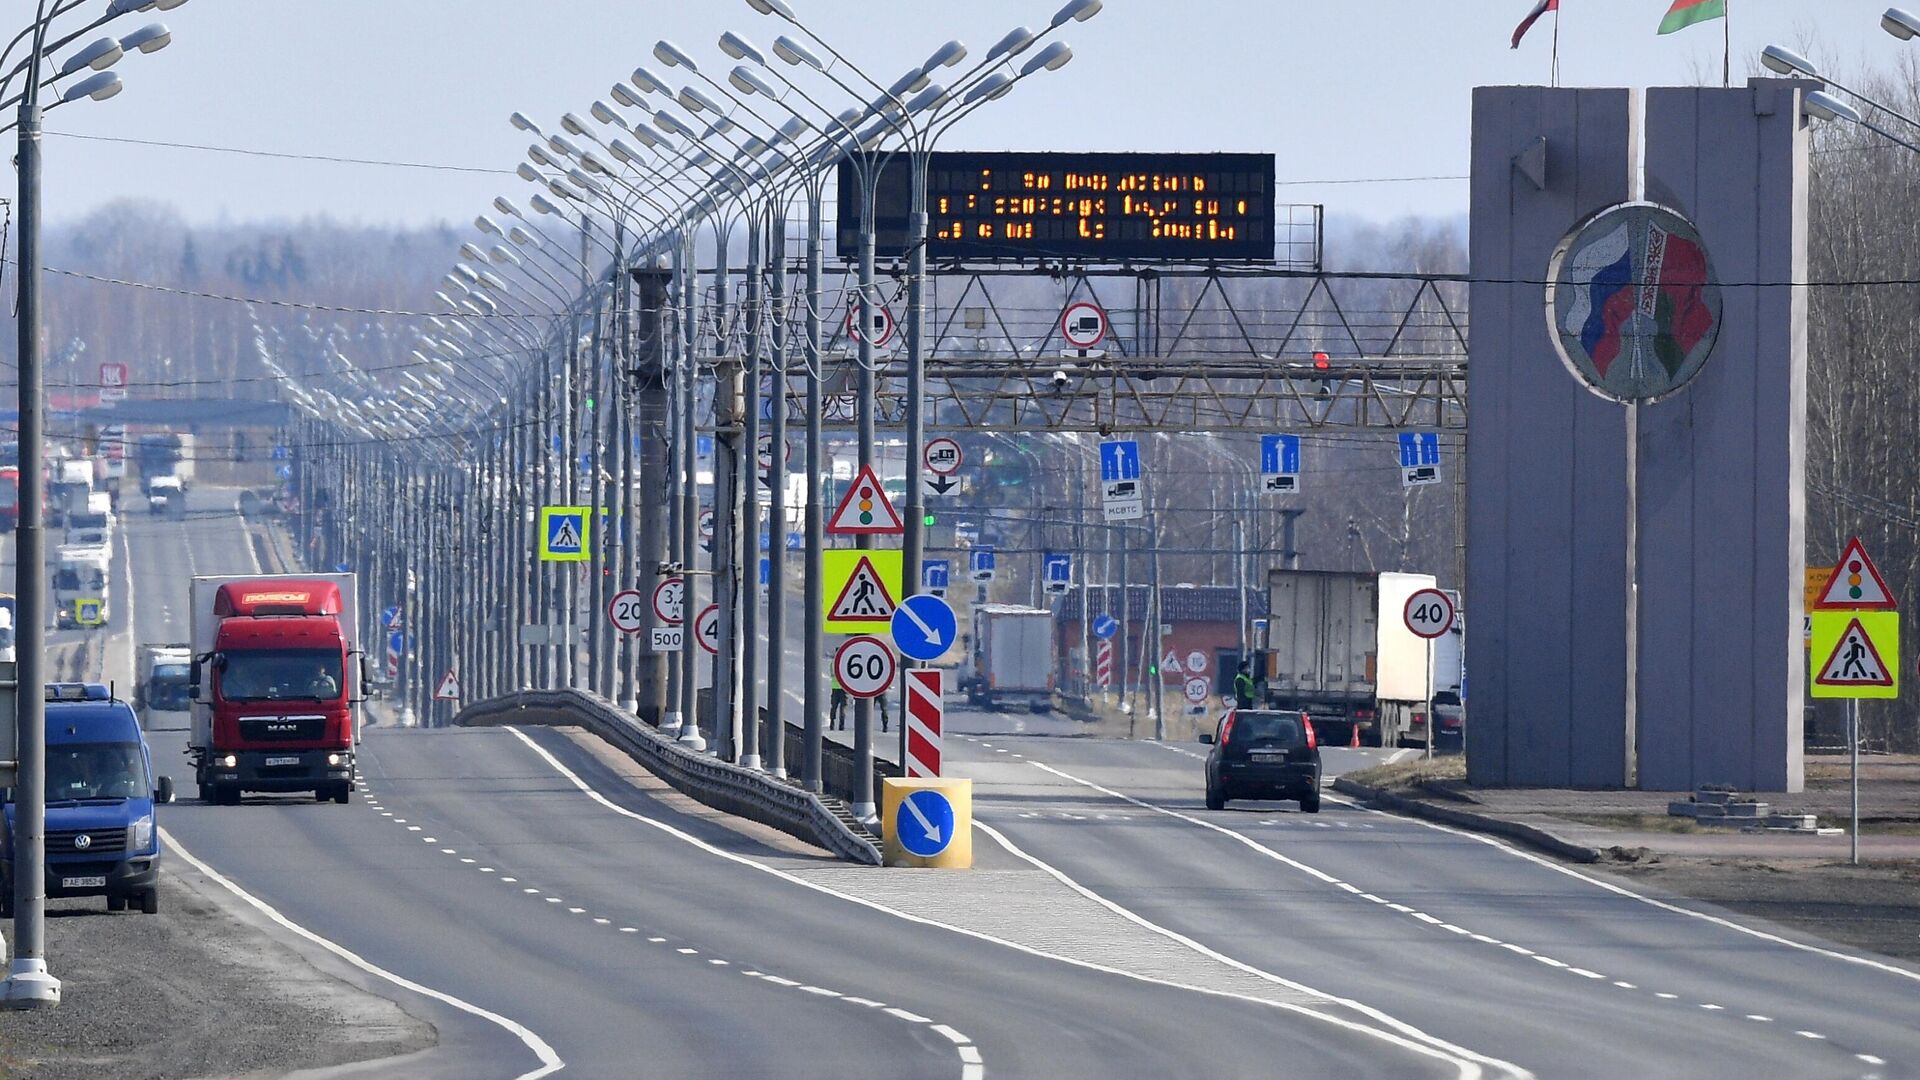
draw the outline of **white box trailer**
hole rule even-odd
[[[965,687],[971,703],[988,708],[1023,706],[1035,712],[1051,711],[1056,674],[1052,613],[1042,609],[1008,604],[983,604],[974,606],[971,653]]]
[[[1269,577],[1269,608],[1266,646],[1266,702],[1271,708],[1304,711],[1323,729],[1322,742],[1340,746],[1357,736],[1364,744],[1394,746],[1407,737],[1417,712],[1423,715],[1428,691],[1426,642],[1405,627],[1404,610],[1408,598],[1421,589],[1435,587],[1435,577],[1422,574],[1272,570]]]

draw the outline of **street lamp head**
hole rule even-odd
[[[1024,77],[1034,74],[1043,69],[1047,71],[1057,71],[1069,62],[1073,55],[1071,48],[1064,42],[1052,42],[1021,67],[1020,75]]]
[[[453,269],[458,278],[469,286],[479,280],[478,271],[465,263],[456,263]]]
[[[923,70],[930,72],[942,67],[952,67],[963,61],[968,54],[968,48],[959,40],[950,40],[932,54],[923,66]]]
[[[795,14],[790,6],[783,0],[747,0],[748,5],[761,15],[774,15],[791,23],[798,22]]]
[[[653,130],[643,125],[636,125],[630,131],[643,147],[655,150],[663,149],[672,150],[675,144],[670,140],[661,135],[655,134]]]
[[[966,93],[963,104],[970,105],[983,100],[997,99],[1010,91],[1014,78],[1003,71],[994,71]]]
[[[699,70],[697,63],[687,54],[669,41],[661,40],[654,47],[653,54],[658,61],[670,67],[684,67],[690,72],[697,74]]]
[[[85,46],[70,56],[61,64],[60,75],[64,77],[84,68],[91,68],[97,71],[103,71],[119,61],[125,54],[119,41],[112,37],[103,37]]]
[[[575,167],[567,170],[567,177],[575,186],[588,193],[597,196],[605,194],[605,188],[580,167]]]
[[[624,130],[630,127],[627,121],[616,112],[604,100],[596,100],[590,108],[590,113],[597,122],[604,124],[618,127]]]
[[[624,82],[617,82],[610,90],[610,95],[616,103],[627,108],[637,108],[642,104],[639,92],[629,86]]]
[[[537,163],[551,167],[559,167],[559,162],[553,154],[549,152],[546,146],[536,143],[529,146],[528,155],[531,160]]]
[[[1882,15],[1881,26],[1886,32],[1902,40],[1913,40],[1920,32],[1920,18],[1900,8],[1890,8]]]
[[[462,244],[459,250],[461,255],[476,262],[486,261],[487,254],[475,244],[469,242]]]
[[[99,72],[67,88],[62,97],[63,102],[73,102],[86,97],[100,102],[109,99],[120,93],[124,86],[118,75],[112,72]]]
[[[773,49],[775,55],[792,66],[807,66],[819,70],[824,70],[825,66],[823,61],[803,45],[783,35],[776,38]]]
[[[511,125],[518,130],[530,132],[538,136],[543,134],[539,126],[522,112],[516,111],[510,114],[509,120]]]
[[[553,203],[543,195],[537,193],[530,198],[529,203],[532,209],[538,213],[553,216],[565,216],[558,206]]]
[[[719,47],[729,57],[736,60],[748,60],[755,64],[764,66],[768,61],[762,52],[741,36],[731,31],[727,31],[722,34],[719,40]]]
[[[508,290],[508,284],[501,278],[489,270],[481,270],[481,277],[482,283],[491,290],[498,293],[505,294]],[[519,265],[518,259],[514,257],[513,264]],[[495,251],[505,250],[496,245]]]
[[[1862,115],[1857,109],[1825,92],[1817,91],[1806,94],[1804,100],[1804,111],[1812,118],[1824,121],[1842,120],[1850,123],[1857,124],[1862,122]]]
[[[120,39],[120,44],[123,50],[130,51],[136,50],[144,54],[150,54],[165,48],[172,40],[171,30],[164,24],[153,23],[139,29]]]
[[[1776,45],[1768,45],[1763,50],[1761,58],[1763,65],[1778,74],[1787,76],[1800,75],[1818,78],[1818,72],[1812,63],[1795,53]]]
[[[475,225],[476,229],[486,235],[503,236],[504,232],[499,224],[484,213],[475,217]]]
[[[507,238],[516,245],[523,248],[536,248],[541,246],[541,240],[539,236],[520,226],[516,225],[509,228]]]
[[[950,95],[944,86],[934,82],[907,103],[907,109],[910,115],[916,115],[934,110],[950,101]]]
[[[568,158],[578,158],[584,151],[579,145],[562,135],[553,135],[548,138],[547,143],[552,150]]]
[[[780,95],[770,82],[755,69],[746,65],[735,66],[729,77],[729,83],[744,94],[760,94],[771,99],[778,99]]]
[[[1100,12],[1103,7],[1103,0],[1070,0],[1052,17],[1051,26],[1057,28],[1069,21],[1085,22]]]
[[[580,201],[581,195],[556,179],[551,179],[546,182],[546,188],[555,196],[566,201]]]
[[[688,139],[698,138],[696,134],[685,122],[667,110],[662,109],[655,112],[653,119],[654,125],[669,134]]]
[[[616,137],[609,143],[609,150],[617,162],[627,166],[637,166],[642,160],[640,153],[622,139]]]
[[[809,131],[815,130],[813,125],[803,117],[795,116],[783,124],[778,130],[779,139],[788,142],[794,142]]]
[[[986,59],[990,62],[1019,55],[1032,45],[1036,37],[1035,33],[1027,27],[1022,26],[1014,28],[990,48]]]
[[[717,116],[725,115],[726,109],[709,96],[692,86],[687,86],[682,88],[676,98],[677,102],[690,112],[710,111]]]
[[[515,218],[522,218],[523,214],[515,203],[506,197],[502,196],[494,199],[492,203],[495,209],[504,215]]]
[[[672,91],[662,77],[643,66],[639,66],[634,69],[631,78],[632,84],[643,94],[671,97]]]
[[[888,88],[883,101],[876,101],[873,106],[877,109],[884,108],[887,104],[902,98],[908,94],[918,92],[931,82],[924,68],[914,68],[905,73]]]
[[[572,135],[585,137],[589,135],[590,131],[585,121],[576,114],[571,112],[562,114],[561,125],[563,130]]]
[[[579,160],[588,173],[612,176],[613,171],[609,166],[590,151],[580,154]]]
[[[545,181],[540,173],[529,164],[522,162],[516,168],[516,175],[527,182],[539,184]]]

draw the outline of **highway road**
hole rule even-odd
[[[1359,1003],[1337,1001],[1308,987],[1275,987],[1264,999],[1196,983],[1127,975],[1061,955],[1105,933],[1096,925],[1050,929],[1058,940],[991,941],[913,910],[939,895],[941,875],[848,868],[689,812],[679,799],[626,781],[598,755],[559,731],[372,730],[363,747],[366,790],[344,807],[290,797],[251,797],[234,809],[200,804],[189,781],[161,822],[174,843],[278,920],[275,929],[346,958],[371,986],[437,1026],[441,1048],[368,1075],[530,1077],[560,1070],[579,1076],[982,1077],[1271,1076],[1278,1062],[1297,1075],[1416,1077],[1514,1074],[1497,1059]],[[255,548],[221,492],[202,491],[184,522],[130,513],[122,529],[129,590],[106,653],[107,676],[127,681],[132,640],[184,640],[188,575],[256,570]],[[1339,952],[1270,920],[1236,887],[1218,896],[1191,894],[1187,902],[1245,916],[1232,949],[1265,959],[1292,947],[1315,950],[1308,983],[1330,982]],[[1008,853],[988,853],[981,871],[1058,886]],[[185,782],[181,733],[154,734],[159,767]],[[1120,747],[1173,776],[1184,763],[1162,748]],[[1087,801],[1077,792],[1055,792],[1060,808]],[[891,902],[877,904],[867,893],[886,884]],[[1087,832],[1095,845],[1123,839]]]

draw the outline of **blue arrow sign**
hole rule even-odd
[[[400,628],[401,607],[396,606],[389,606],[382,611],[382,625],[389,630],[396,630]]]
[[[1104,613],[1095,617],[1091,627],[1092,632],[1098,639],[1105,640],[1110,639],[1115,636],[1120,628],[1120,623],[1114,616]]]
[[[992,545],[978,545],[970,552],[969,568],[973,579],[977,582],[992,581],[996,567],[995,552]]]
[[[349,563],[343,561],[335,564],[335,572],[343,573],[351,572],[351,567]]]
[[[1141,479],[1141,464],[1138,441],[1134,440],[1116,440],[1101,442],[1101,481],[1106,482]]]
[[[276,468],[276,474],[279,479],[286,480],[292,478],[293,472],[291,466],[283,464]]]
[[[923,587],[929,591],[942,592],[950,586],[950,562],[946,560],[925,560],[922,565]]]
[[[909,793],[899,804],[894,825],[894,832],[902,847],[910,854],[924,858],[937,856],[952,843],[955,822],[952,804],[939,791],[921,790]]]
[[[1300,473],[1301,441],[1298,435],[1264,435],[1262,439],[1261,458],[1261,470],[1264,475],[1296,475]]]
[[[1441,463],[1438,432],[1406,432],[1399,435],[1400,462],[1403,468],[1413,468],[1425,466],[1436,466]]]
[[[1065,592],[1071,583],[1072,571],[1071,554],[1050,552],[1043,555],[1043,585],[1050,592]]]
[[[957,640],[957,616],[945,600],[932,595],[920,594],[908,598],[895,610],[891,623],[892,636],[900,652],[911,659],[930,662],[936,660],[946,653]]]

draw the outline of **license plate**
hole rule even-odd
[[[265,767],[287,766],[299,765],[301,760],[298,756],[292,756],[290,757],[269,757],[265,759],[264,763]]]
[[[1286,755],[1284,751],[1260,751],[1256,750],[1251,752],[1251,756],[1254,760],[1264,762],[1284,761]]]
[[[93,888],[104,888],[106,884],[106,878],[102,876],[86,876],[82,877],[66,877],[62,879],[62,887],[66,889]]]

